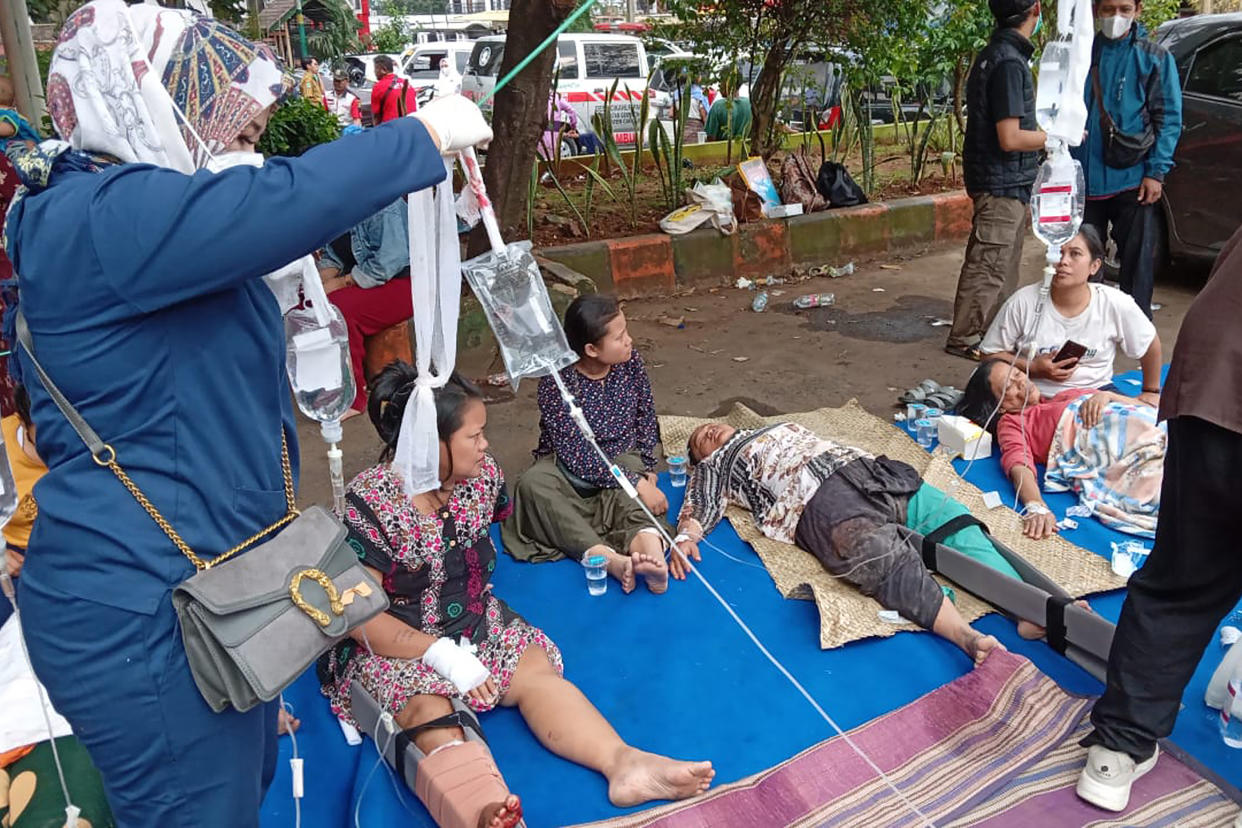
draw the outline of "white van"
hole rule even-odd
[[[439,70],[442,60],[448,60],[459,76],[464,74],[474,45],[473,41],[442,41],[417,45],[404,51],[400,66],[401,73],[409,80],[411,88],[416,90],[419,106],[425,104],[432,96],[434,85],[439,77]]]
[[[649,119],[666,106],[667,93],[648,89],[650,65],[642,40],[621,34],[562,34],[558,39],[555,71],[559,73],[556,90],[578,113],[582,133],[593,131],[592,116],[603,109],[607,96],[615,81],[617,85],[611,108],[613,132],[619,144],[634,144],[636,139],[636,117],[644,94],[651,96]],[[489,36],[475,42],[463,80],[463,94],[477,102],[494,89],[505,48],[505,37]],[[490,100],[483,107],[490,108]]]

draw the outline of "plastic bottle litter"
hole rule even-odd
[[[1237,749],[1242,748],[1242,666],[1239,666],[1234,672],[1228,683],[1227,696],[1224,703],[1221,707],[1219,721],[1221,735],[1226,746]]]
[[[752,310],[757,313],[763,312],[769,304],[769,296],[767,291],[760,291],[755,297],[751,305]]]
[[[741,277],[736,281],[735,286],[736,288],[746,290],[754,290],[756,284],[754,281],[747,278]]]
[[[830,278],[837,278],[854,274],[855,270],[855,263],[851,261],[847,264],[841,267],[829,267],[828,274]]]
[[[799,297],[793,301],[793,307],[797,309],[808,309],[829,306],[835,304],[835,294],[831,293],[818,293]]]

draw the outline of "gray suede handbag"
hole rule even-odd
[[[117,461],[117,452],[96,434],[48,376],[34,354],[33,342],[23,316],[17,315],[17,334],[47,392],[87,446],[94,461],[112,472],[175,545],[199,571],[175,588],[172,599],[179,620],[186,656],[197,687],[212,710],[220,713],[230,705],[241,712],[277,697],[320,656],[352,630],[388,608],[387,595],[362,566],[346,539],[345,526],[319,505],[300,513],[296,508],[288,449],[282,433],[282,466],[288,511],[284,517],[226,552],[205,560],[196,554],[142,493]],[[239,557],[241,552],[276,532],[273,536]]]

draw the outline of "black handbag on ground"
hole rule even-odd
[[[818,190],[833,208],[849,207],[867,203],[868,199],[862,189],[852,177],[843,164],[827,160],[820,167],[817,175],[816,184]]]
[[[1149,118],[1144,117],[1144,130],[1140,133],[1127,133],[1120,130],[1107,110],[1099,79],[1098,61],[1092,64],[1091,73],[1092,90],[1098,104],[1100,124],[1103,131],[1103,160],[1107,166],[1117,169],[1128,169],[1142,163],[1155,141],[1155,134]]]

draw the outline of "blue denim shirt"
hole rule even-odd
[[[386,283],[410,264],[409,256],[408,208],[404,199],[399,198],[378,212],[364,219],[350,230],[351,247],[356,263],[352,272],[355,283],[362,288],[372,288]],[[343,264],[330,246],[323,249],[323,259],[342,269]]]
[[[313,149],[298,158],[272,158],[262,168],[242,167],[190,175],[148,165],[125,163],[98,173],[66,172],[13,207],[8,218],[9,255],[19,276],[20,300],[40,362],[92,427],[115,449],[119,464],[197,554],[212,558],[277,520],[286,510],[280,458],[282,432],[288,441],[296,480],[298,459],[294,418],[285,369],[285,342],[280,308],[261,276],[313,251],[398,197],[442,180],[446,169],[426,129],[408,117]],[[40,512],[29,543],[22,579],[71,595],[133,612],[154,613],[169,590],[194,572],[191,565],[108,469],[98,466],[37,379],[25,351],[20,349],[42,456],[50,468],[34,489]]]

